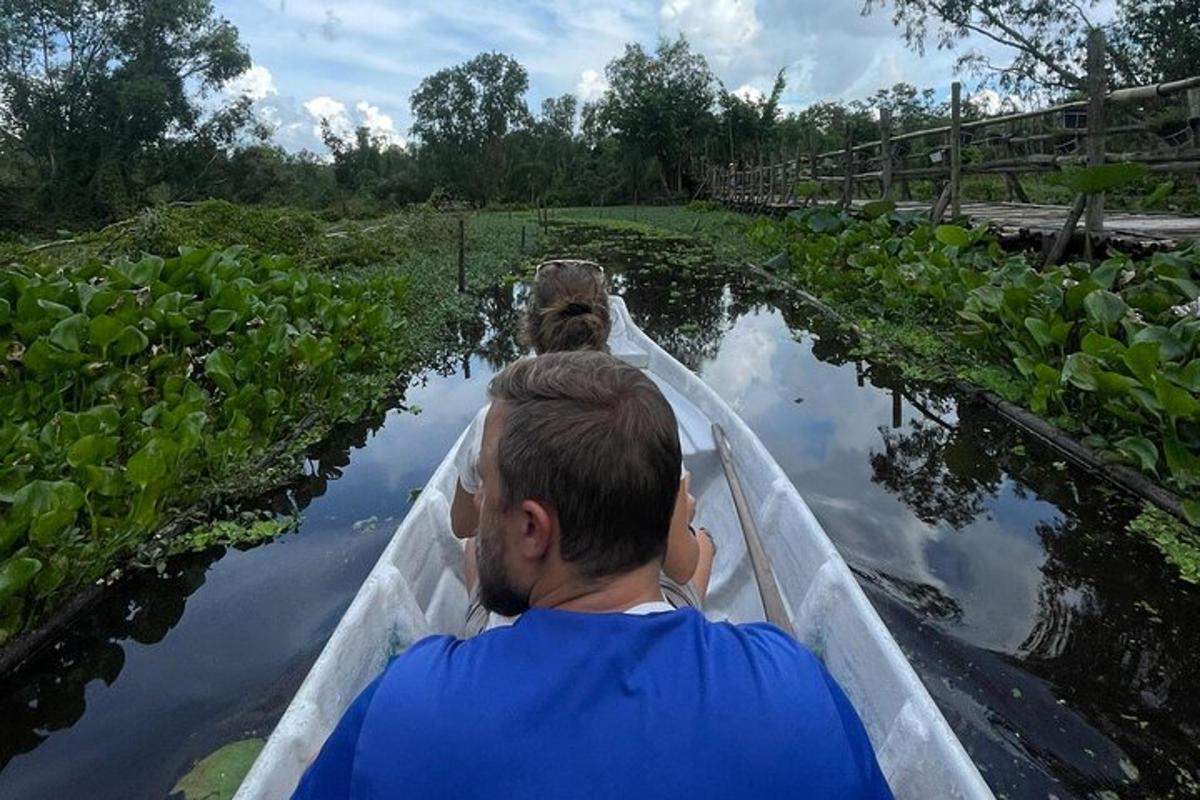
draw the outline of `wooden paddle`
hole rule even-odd
[[[767,621],[773,624],[794,637],[795,633],[766,552],[762,544],[739,478],[734,465],[730,445],[720,424],[713,422],[712,430],[717,449],[731,493],[742,530]]]

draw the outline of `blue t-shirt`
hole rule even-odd
[[[771,625],[712,623],[692,609],[644,615],[586,614],[534,608],[509,627],[492,630],[466,641],[444,636],[425,638],[399,657],[355,700],[300,783],[293,798],[596,798],[692,800],[721,797],[892,798],[862,724],[840,688],[811,652]]]

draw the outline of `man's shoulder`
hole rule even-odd
[[[776,626],[766,622],[738,623],[705,621],[706,625],[715,635],[725,639],[727,644],[735,644],[746,649],[747,654],[752,658],[773,660],[788,664],[794,668],[821,670],[821,664],[814,654],[805,646]]]

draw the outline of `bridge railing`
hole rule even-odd
[[[875,195],[863,188],[878,186],[880,197],[910,200],[910,181],[933,181],[935,188],[932,216],[937,222],[948,211],[956,217],[961,211],[963,176],[980,175],[1002,177],[1008,201],[1030,202],[1019,176],[1054,172],[1070,167],[1125,162],[1141,163],[1151,173],[1190,174],[1200,186],[1200,76],[1106,92],[1103,33],[1094,31],[1088,40],[1088,98],[1033,110],[963,121],[961,83],[952,84],[950,124],[910,131],[895,131],[888,111],[880,112],[878,140],[854,143],[847,124],[843,148],[738,168],[728,165],[708,165],[705,183],[712,198],[750,207],[800,206],[814,201],[814,187],[833,188],[847,204],[857,195]],[[1068,238],[1086,212],[1086,233],[1103,232],[1103,194],[1076,195],[1062,236]]]

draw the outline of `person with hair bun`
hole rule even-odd
[[[590,261],[563,259],[544,262],[537,267],[521,326],[521,342],[538,354],[572,351],[608,351],[608,340],[613,331],[614,316],[610,308],[603,266]],[[700,609],[707,591],[715,553],[713,538],[705,528],[692,528],[696,501],[689,491],[689,476],[684,469],[672,519],[660,583],[665,597],[674,607],[691,606]],[[471,595],[466,634],[478,633],[488,623],[487,613],[479,602],[474,539],[478,526],[479,514],[475,500],[479,490],[478,461],[487,406],[483,407],[468,429],[466,442],[457,455],[459,475],[451,511],[451,526],[455,535],[466,540],[466,584]]]

